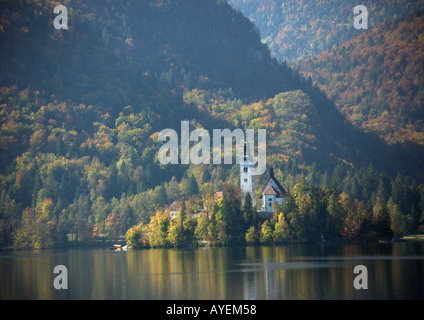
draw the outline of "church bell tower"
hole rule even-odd
[[[244,144],[244,156],[243,161],[240,165],[240,187],[242,191],[243,196],[242,199],[242,204],[244,203],[244,199],[245,195],[249,192],[252,200],[252,206],[256,206],[255,188],[255,184],[253,171],[254,169],[254,165],[248,162],[247,159],[247,152],[246,141]]]

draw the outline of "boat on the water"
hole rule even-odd
[[[119,244],[115,244],[109,248],[111,249],[109,250],[118,251],[127,251],[128,248],[127,245],[123,246]]]

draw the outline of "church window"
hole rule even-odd
[[[248,172],[248,168],[246,167],[244,167],[244,172]]]
[[[245,177],[244,182],[247,182],[247,178],[246,179]]]

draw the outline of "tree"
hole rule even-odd
[[[395,237],[398,237],[406,235],[410,230],[413,223],[413,219],[411,215],[405,215],[401,212],[396,204],[390,199],[389,200],[388,206],[390,217],[391,222],[390,226],[393,233]]]
[[[275,225],[274,230],[272,236],[274,243],[281,243],[289,239],[289,229],[283,212],[281,212],[278,216],[278,220],[276,224]]]
[[[273,236],[273,232],[272,229],[268,220],[266,220],[262,223],[259,238],[261,243],[264,244],[271,244],[273,239],[272,234]]]
[[[169,219],[167,214],[163,212],[158,210],[155,215],[152,216],[149,224],[148,225],[148,237],[149,243],[151,247],[163,247],[168,245],[168,230],[170,223]]]
[[[208,233],[209,221],[209,217],[207,212],[201,212],[198,219],[196,228],[195,229],[194,234],[197,240],[202,241],[206,240]]]
[[[245,196],[245,197],[242,209],[244,222],[245,228],[256,225],[257,223],[257,219],[256,212],[252,206],[252,201],[250,193],[248,192]]]
[[[240,208],[240,201],[236,193],[236,189],[232,186],[227,184],[224,189],[223,194],[222,200],[218,206],[219,210],[217,212],[216,217],[218,236],[219,241],[224,244],[228,244],[237,242],[242,241],[244,236],[243,223],[243,219],[242,214]]]
[[[16,234],[14,241],[14,247],[19,248],[36,248],[37,236],[37,230],[36,213],[34,209],[28,208],[23,211],[22,215],[22,219],[21,226],[17,229]]]
[[[186,207],[185,202],[183,199],[181,206],[181,208],[177,214],[176,219],[177,224],[182,230],[183,226],[183,222],[185,221],[186,217]]]
[[[292,224],[290,217],[297,209],[297,207],[294,199],[290,192],[287,195],[283,205],[282,211],[286,213],[287,221],[290,228]]]
[[[198,194],[199,190],[198,184],[194,176],[195,175],[191,175],[188,180],[188,194],[191,196]]]
[[[126,241],[127,245],[128,245],[135,249],[141,249],[143,246],[143,242],[144,234],[143,225],[141,222],[140,224],[132,227],[126,232]]]
[[[193,221],[187,213],[186,208],[185,201],[182,201],[182,206],[176,217],[175,222],[170,224],[168,230],[168,240],[172,246],[176,247],[180,247],[188,244],[191,242],[194,232],[194,227]]]
[[[119,214],[115,211],[112,212],[112,213],[108,215],[105,221],[105,230],[109,238],[114,240],[118,239],[119,235],[120,228],[119,219]]]
[[[215,204],[213,208],[209,223],[208,228],[208,240],[215,242],[218,238],[218,227],[217,216],[219,209],[219,208],[218,204]]]
[[[315,219],[314,224],[314,228],[315,232],[319,237],[325,233],[325,229],[327,212],[327,203],[328,197],[327,193],[328,189],[320,186],[313,186],[311,189],[311,209],[314,213]]]
[[[393,232],[391,229],[391,222],[390,213],[386,203],[382,202],[383,203],[377,203],[374,210],[375,211],[374,216],[375,214],[375,229],[376,237],[382,239],[392,238],[393,236]]]
[[[404,177],[399,173],[398,173],[396,177],[395,182],[393,183],[391,196],[393,203],[397,205],[399,210],[404,214],[408,213],[411,207],[410,202],[408,196],[408,186]]]
[[[328,212],[326,223],[326,233],[329,237],[334,238],[339,238],[343,219],[343,211],[341,203],[339,201],[339,197],[335,193],[331,193],[328,200],[328,204],[327,208]]]
[[[172,246],[177,247],[181,246],[183,243],[182,234],[183,232],[181,228],[178,224],[170,224],[168,228],[167,237],[167,239]]]
[[[17,227],[19,222],[19,218],[18,214],[19,210],[19,206],[15,204],[15,200],[12,200],[6,190],[3,190],[0,197],[0,246],[5,245],[10,246],[12,243],[13,233]]]
[[[258,234],[254,226],[250,226],[248,230],[246,232],[245,236],[245,240],[248,245],[253,245],[257,244],[259,239]]]
[[[166,193],[166,197],[169,203],[171,203],[175,201],[180,198],[180,193],[178,183],[174,175],[169,182],[165,185]]]

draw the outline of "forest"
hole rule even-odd
[[[319,0],[315,1],[295,0],[282,1],[270,0],[259,0],[255,1],[243,0],[228,0],[231,5],[253,21],[258,28],[262,38],[268,45],[272,54],[280,61],[286,61],[290,64],[302,61],[309,57],[318,55],[323,52],[350,40],[363,33],[367,33],[367,30],[357,30],[352,27],[354,19],[353,7],[358,4],[348,0]],[[417,11],[424,9],[424,2],[420,0],[364,0],[359,3],[365,6],[369,15],[368,24],[368,30],[372,29],[381,23],[405,18]]]
[[[423,44],[424,18],[423,11],[414,14],[403,20],[395,20],[381,24],[369,31],[339,46],[323,52],[319,56],[304,60],[295,66],[304,77],[311,78],[313,82],[333,100],[349,121],[366,131],[376,133],[390,143],[410,142],[422,145],[424,141],[423,113],[424,99],[424,84],[422,74],[424,66],[424,58],[422,52]]]
[[[368,10],[368,30],[357,30],[351,26],[354,18],[352,2],[346,1],[324,0],[310,3],[295,0],[285,1],[281,4],[276,1],[260,1],[230,0],[229,3],[255,22],[263,40],[270,46],[271,54],[281,61],[286,61],[305,78],[310,80],[323,91],[353,125],[367,132],[374,132],[389,143],[423,143],[422,110],[422,72],[423,66],[422,43],[424,1],[419,0],[403,1],[365,1],[361,2]]]
[[[0,34],[0,71],[0,247],[17,248],[44,248],[111,243],[124,238],[136,248],[192,245],[274,244],[320,240],[321,236],[336,241],[373,240],[424,232],[424,152],[419,144],[389,144],[384,139],[354,126],[320,88],[305,80],[285,64],[277,62],[263,43],[255,25],[224,1],[197,0],[187,1],[63,1],[70,9],[70,31],[56,30],[52,27],[54,1],[2,0]],[[247,198],[244,206],[238,185],[239,171],[238,165],[162,165],[157,158],[159,148],[158,133],[165,128],[178,129],[182,120],[189,120],[191,128],[246,128],[267,130],[267,165],[274,168],[276,177],[288,192],[284,206],[274,208],[273,219],[259,219]],[[184,203],[175,220],[169,217],[169,205],[178,200]],[[250,197],[258,197],[268,178],[268,171],[256,179],[256,194]],[[223,191],[223,198],[215,199],[215,192]]]

